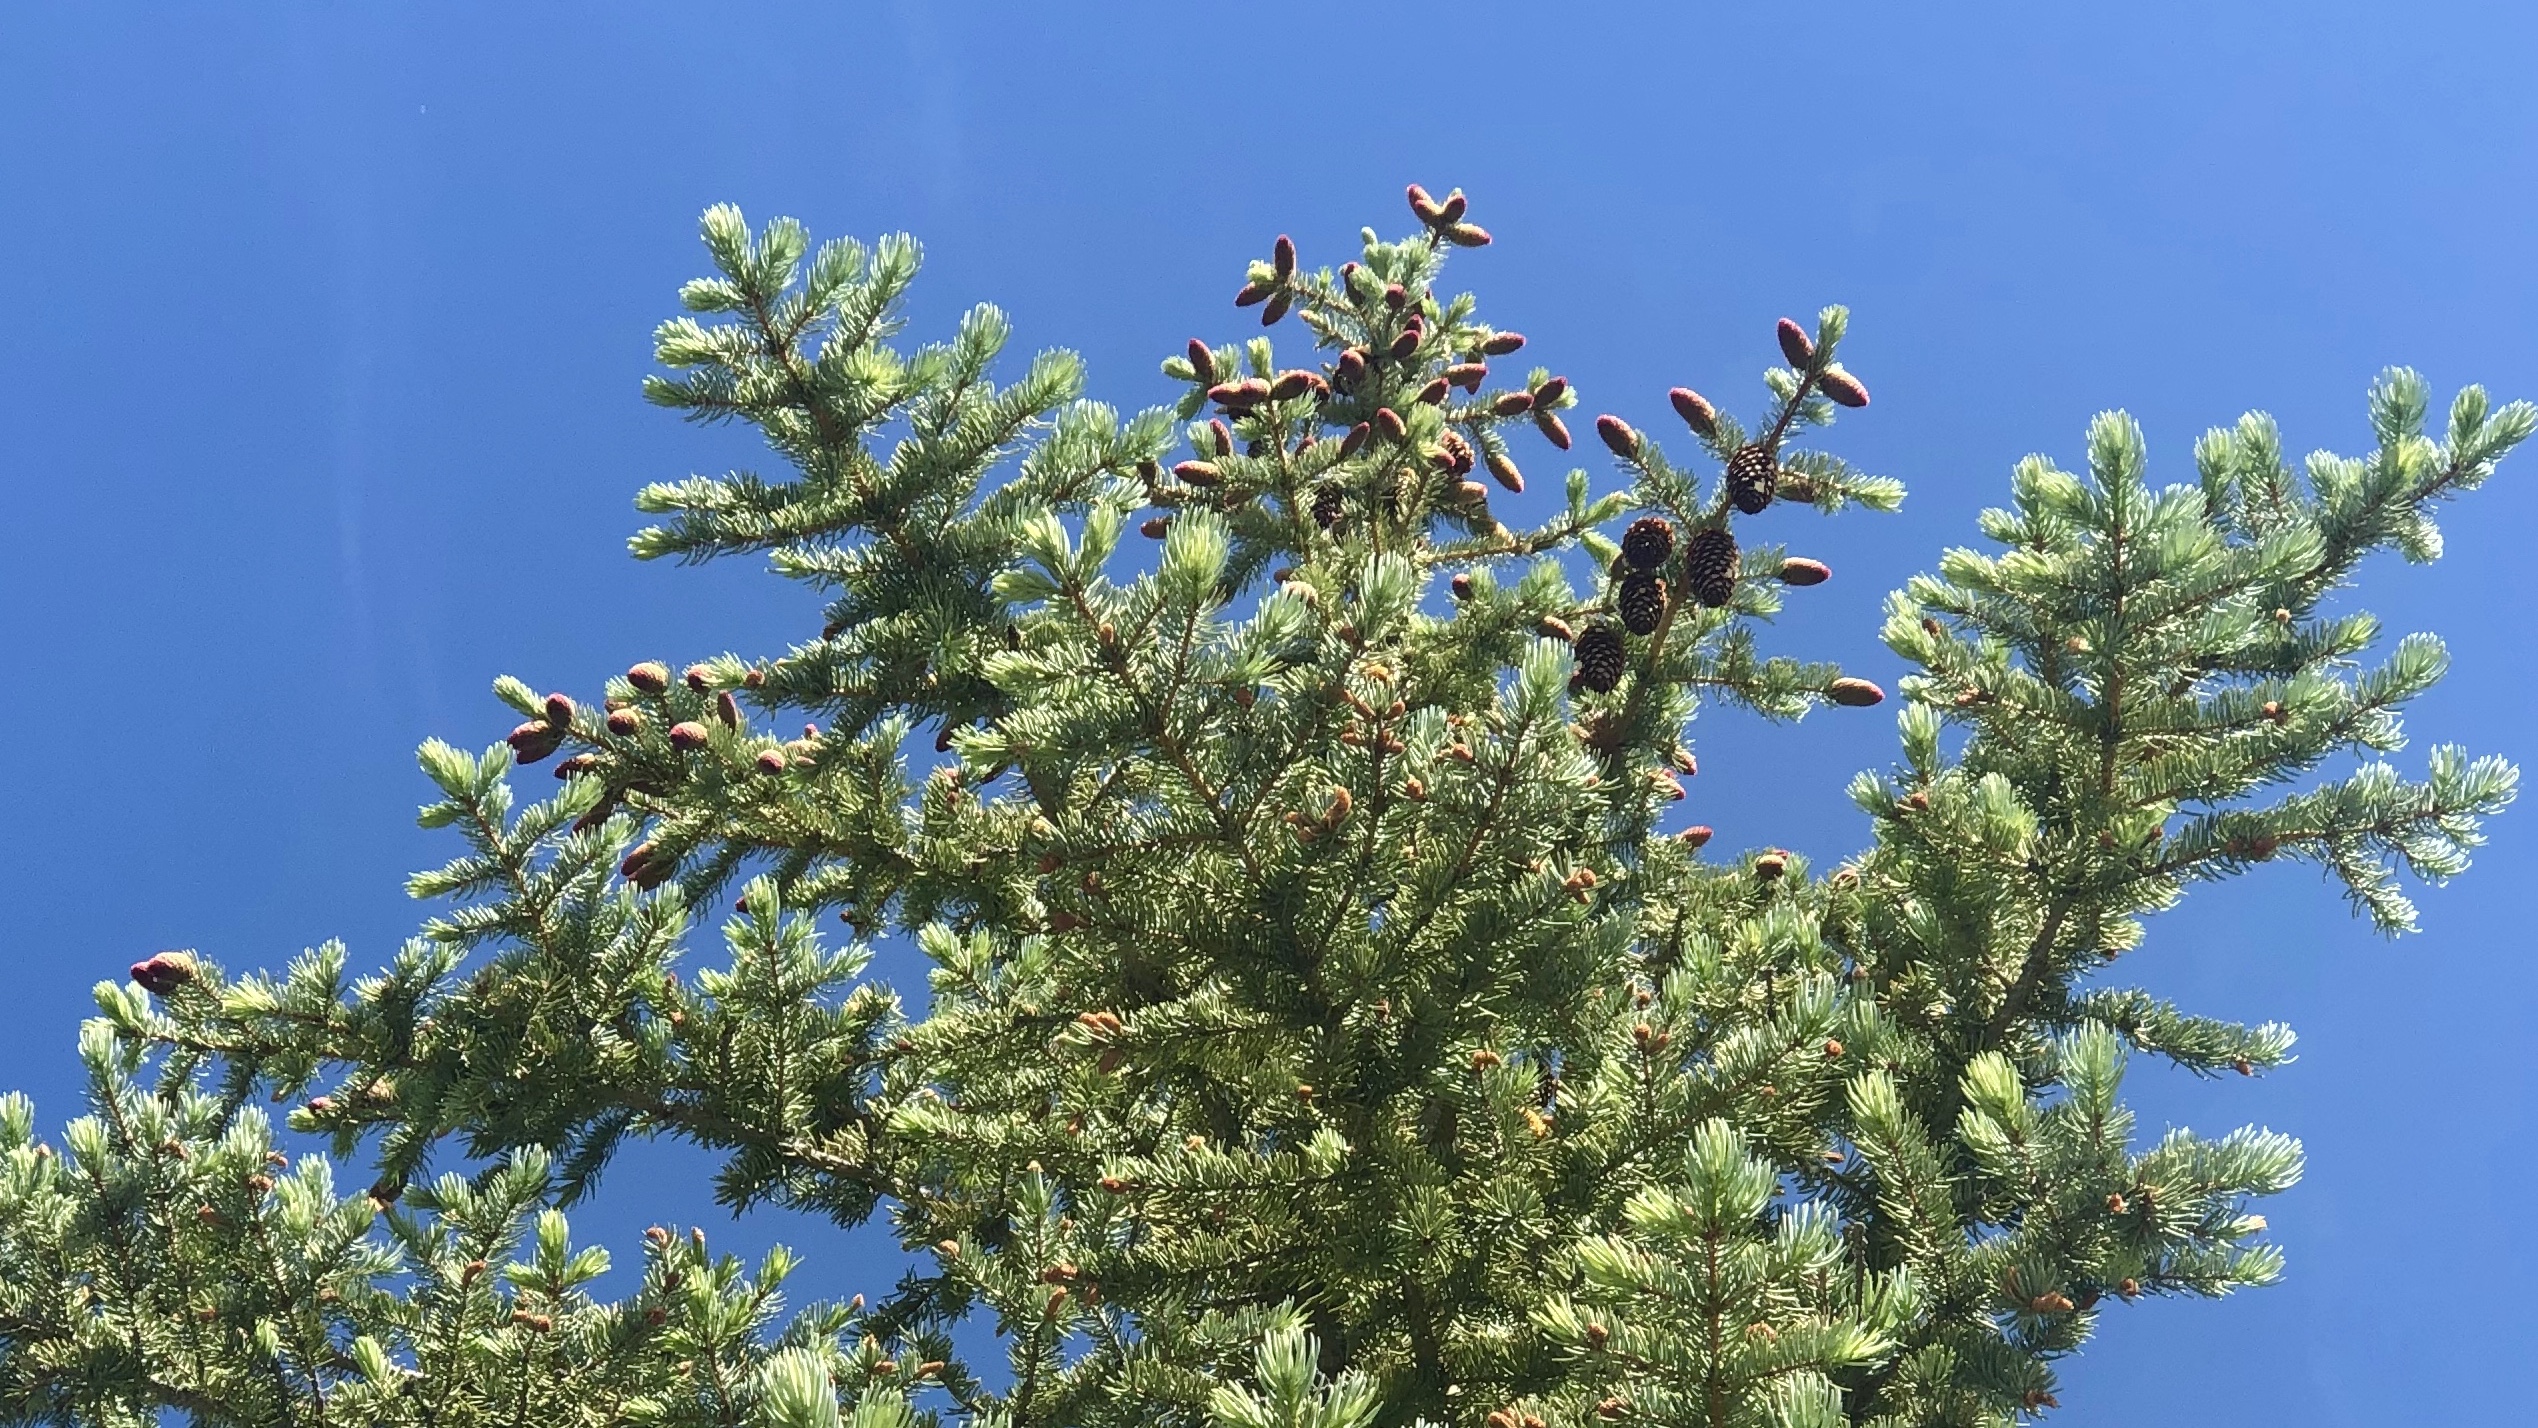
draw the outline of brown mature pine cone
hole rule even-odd
[[[1675,544],[1674,528],[1664,517],[1651,515],[1634,520],[1626,529],[1621,542],[1621,552],[1625,561],[1634,569],[1649,570],[1661,565],[1672,555]]]
[[[1633,634],[1645,636],[1653,633],[1664,618],[1668,598],[1664,581],[1655,573],[1640,571],[1630,575],[1621,582],[1616,601],[1624,626]]]
[[[1740,556],[1735,538],[1725,529],[1705,529],[1694,534],[1686,548],[1685,569],[1691,592],[1703,606],[1722,609],[1730,603],[1739,574]]]
[[[1749,515],[1758,514],[1772,503],[1776,492],[1778,473],[1775,450],[1756,442],[1741,448],[1730,458],[1726,468],[1725,479],[1731,503],[1739,512]]]
[[[1576,673],[1581,685],[1597,693],[1608,693],[1618,685],[1626,666],[1626,649],[1620,631],[1613,625],[1597,622],[1578,634],[1574,644]]]

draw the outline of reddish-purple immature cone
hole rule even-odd
[[[196,980],[199,970],[190,952],[158,952],[149,958],[131,965],[129,975],[133,982],[154,995],[164,996]]]
[[[540,720],[520,724],[507,736],[506,741],[513,751],[515,761],[523,765],[536,763],[553,753],[562,743],[566,730]]]
[[[1818,377],[1818,385],[1825,395],[1839,405],[1849,408],[1861,408],[1869,404],[1869,395],[1858,379],[1846,371],[1838,369],[1829,369]]]
[[[1793,320],[1785,317],[1778,320],[1776,330],[1779,345],[1789,365],[1803,369],[1814,360],[1815,344],[1802,327]]]
[[[1706,438],[1715,436],[1717,429],[1715,409],[1706,399],[1691,389],[1679,387],[1669,390],[1669,400],[1678,415],[1694,433]]]
[[[1868,707],[1882,702],[1886,695],[1881,687],[1868,680],[1846,677],[1833,681],[1827,689],[1827,696],[1833,703],[1847,707]]]
[[[1624,459],[1634,459],[1639,455],[1640,437],[1627,423],[1617,416],[1605,413],[1597,417],[1595,425],[1598,435],[1615,455]]]

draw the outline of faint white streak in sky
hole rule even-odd
[[[283,99],[284,167],[295,174],[312,220],[307,238],[315,252],[307,268],[322,289],[305,296],[326,312],[328,443],[326,466],[333,507],[337,585],[342,603],[334,613],[348,688],[368,704],[382,696],[379,639],[365,543],[366,487],[371,458],[369,430],[374,408],[376,294],[374,156],[362,152],[363,127],[345,111],[347,96],[341,83],[343,37],[325,17],[305,11],[290,28],[287,95]]]
[[[892,7],[907,58],[906,73],[914,122],[908,133],[908,150],[928,205],[937,209],[953,208],[963,198],[963,94],[957,40],[943,34],[940,7],[926,0],[894,0]]]

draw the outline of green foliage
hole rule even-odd
[[[916,245],[828,243],[718,207],[703,225],[714,268],[657,334],[656,404],[761,430],[790,474],[701,476],[644,489],[638,557],[759,554],[827,602],[820,633],[779,654],[635,666],[593,704],[496,685],[529,722],[484,755],[428,744],[425,822],[464,850],[410,886],[441,909],[382,971],[357,976],[340,946],[241,978],[180,954],[141,965],[84,1034],[95,1112],[45,1145],[23,1100],[0,1103],[0,1411],[26,1421],[389,1424],[1129,1425],[1997,1425],[2055,1404],[2053,1369],[2118,1302],[2268,1283],[2282,1262],[2248,1205],[2297,1179],[2298,1146],[2260,1131],[2137,1146],[2118,1089],[2129,1053],[2251,1074],[2289,1059],[2291,1032],[2195,1017],[2106,975],[2188,886],[2287,859],[2321,864],[2386,931],[2412,925],[2398,879],[2453,876],[2515,787],[2509,766],[2437,749],[2420,780],[2396,771],[2400,710],[2443,672],[2438,642],[2413,635],[2364,669],[2378,627],[2335,601],[2373,550],[2436,556],[2435,505],[2482,482],[2538,415],[2467,391],[2435,441],[2423,381],[2398,371],[2373,388],[2374,454],[2289,467],[2262,417],[2204,439],[2196,484],[2153,488],[2141,433],[2118,414],[2092,425],[2084,476],[2031,457],[1985,536],[1893,598],[1886,640],[1907,661],[1899,766],[1853,784],[1876,841],[1829,872],[1777,850],[1706,857],[1706,830],[1665,831],[1704,696],[1784,719],[1883,692],[1761,645],[1767,618],[1821,570],[1751,538],[1755,502],[1891,511],[1902,489],[1798,442],[1867,395],[1837,359],[1848,314],[1788,324],[1753,426],[1679,390],[1688,459],[1614,416],[1594,423],[1624,479],[1608,492],[1578,469],[1548,524],[1509,528],[1477,476],[1520,487],[1520,443],[1567,444],[1576,391],[1542,367],[1512,382],[1490,364],[1523,344],[1435,286],[1451,249],[1486,243],[1462,204],[1413,192],[1423,231],[1311,271],[1286,246],[1250,269],[1241,304],[1302,325],[1314,357],[1285,366],[1267,335],[1166,360],[1182,399],[1131,418],[1083,400],[1075,359],[1047,353],[997,387],[1004,318],[981,306],[941,345],[893,347]],[[628,1139],[667,1135],[718,1155],[722,1199],[888,1223],[920,1264],[877,1302],[782,1312],[783,1254],[750,1273],[666,1228],[647,1236],[641,1287],[604,1304],[561,1216]],[[931,968],[920,1005],[868,975],[876,938],[909,938]],[[256,1101],[269,1096],[333,1153],[285,1160]],[[974,1371],[949,1350],[956,1325],[992,1329],[1007,1362]],[[552,798],[523,801],[515,766],[561,754]],[[332,1166],[367,1160],[377,1183],[341,1197]],[[695,924],[738,891],[715,953]]]

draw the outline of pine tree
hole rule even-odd
[[[1603,495],[1580,469],[1547,525],[1508,527],[1472,471],[1513,489],[1580,397],[1549,368],[1496,367],[1525,343],[1436,286],[1451,252],[1488,243],[1461,196],[1410,191],[1418,232],[1310,270],[1285,238],[1247,272],[1237,307],[1301,326],[1311,357],[1286,366],[1266,334],[1170,357],[1179,406],[1129,417],[1082,399],[1076,360],[1046,353],[997,386],[1005,318],[981,306],[943,344],[893,346],[916,245],[827,243],[717,207],[703,221],[714,269],[659,331],[650,399],[697,421],[753,424],[793,470],[650,486],[641,558],[766,557],[827,601],[818,635],[780,653],[636,664],[592,702],[496,684],[527,722],[481,754],[427,744],[431,825],[465,850],[409,887],[443,909],[376,973],[333,945],[244,977],[183,953],[140,962],[82,1035],[92,1112],[45,1142],[23,1097],[0,1103],[0,1414],[22,1421],[221,1424],[1378,1425],[2004,1424],[2055,1406],[2054,1368],[2117,1303],[2268,1283],[2282,1263],[2251,1203],[2297,1179],[2298,1145],[2268,1131],[2136,1143],[2118,1091],[2129,1055],[2255,1075],[2288,1059],[2290,1031],[2200,1018],[2107,976],[2186,886],[2290,859],[2323,866],[2384,931],[2412,925],[2398,869],[2435,883],[2461,870],[2514,771],[2443,747],[2418,781],[2383,760],[2445,656],[2420,634],[2363,670],[2379,628],[2337,600],[2372,551],[2437,556],[2436,505],[2482,482],[2538,416],[2468,388],[2432,439],[2423,380],[2391,371],[2372,390],[2373,454],[2290,466],[2261,416],[2202,441],[2197,484],[2152,487],[2141,434],[2119,414],[2091,426],[2085,475],[2029,459],[1984,535],[1892,599],[1885,639],[1904,660],[1901,764],[1853,784],[1875,843],[1827,872],[1779,849],[1712,856],[1706,826],[1670,830],[1703,696],[1778,718],[1882,700],[1876,684],[1760,649],[1783,592],[1828,574],[1759,535],[1762,504],[1892,510],[1902,489],[1801,441],[1868,392],[1838,361],[1847,313],[1784,325],[1756,427],[1678,387],[1690,462],[1616,415],[1595,422],[1624,479]],[[639,1287],[605,1303],[561,1213],[629,1138],[669,1136],[718,1154],[721,1199],[889,1223],[920,1266],[876,1299],[782,1312],[786,1254],[748,1270],[692,1233],[648,1233]],[[908,938],[932,970],[911,999],[866,974],[874,939]],[[1005,1362],[964,1364],[949,1335],[992,1327]],[[519,766],[559,755],[553,796],[523,802]]]

